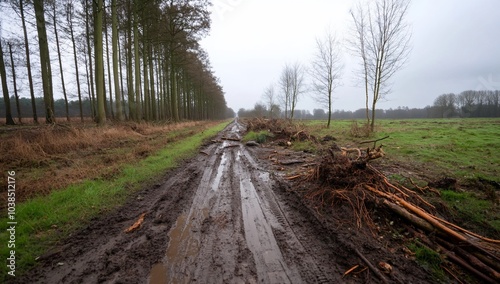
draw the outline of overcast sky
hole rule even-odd
[[[272,83],[276,83],[285,64],[298,62],[309,66],[315,50],[315,38],[323,36],[328,27],[336,32],[339,38],[347,37],[351,21],[349,11],[354,1],[328,0],[213,0],[212,27],[209,36],[202,41],[202,47],[208,51],[214,72],[221,80],[229,107],[237,111],[241,108],[251,109],[261,98],[264,89]],[[444,93],[457,93],[470,89],[500,89],[500,39],[499,35],[500,21],[500,0],[438,0],[417,0],[412,2],[407,20],[412,25],[412,50],[407,66],[394,76],[392,91],[384,102],[380,102],[379,107],[386,109],[404,106],[421,108],[432,104],[437,96]],[[355,110],[364,107],[363,89],[358,87],[353,75],[357,60],[345,51],[345,65],[341,87],[336,89],[333,109]],[[320,107],[305,95],[299,102],[297,108],[311,110]]]

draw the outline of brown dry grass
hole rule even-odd
[[[0,127],[0,167],[3,171],[1,175],[3,180],[7,170],[16,170],[16,197],[19,202],[38,195],[45,195],[53,191],[86,179],[103,178],[110,178],[117,174],[124,164],[133,163],[150,155],[163,147],[168,143],[187,136],[213,125],[211,122],[186,122],[174,124],[127,123],[110,124],[104,127],[97,127],[93,124],[65,124],[30,126],[18,126]]]

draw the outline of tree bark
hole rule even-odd
[[[141,96],[142,96],[141,91],[141,79],[139,49],[139,42],[138,19],[138,0],[134,0],[133,23],[134,43],[135,73],[135,104],[136,120],[139,121],[142,119],[142,114],[141,103],[142,105]]]
[[[46,124],[55,123],[54,110],[53,89],[51,68],[50,57],[47,38],[45,22],[44,4],[43,0],[34,0],[34,4],[39,44],[40,55],[41,71],[43,85],[44,99],[44,103],[46,111]]]
[[[57,28],[57,20],[56,3],[52,3],[53,11],[53,21],[54,31],[56,42],[58,59],[60,72],[63,95],[65,102],[65,107],[66,117],[67,121],[70,121],[69,112],[68,100],[67,95],[64,78],[64,73],[62,64],[60,48],[59,44],[59,40]]]
[[[79,73],[77,54],[75,39],[74,34],[72,17],[73,13],[73,7],[71,3],[68,3],[66,7],[66,12],[67,20],[69,28],[72,45],[73,51],[73,55],[75,67],[77,88],[78,97],[79,105],[79,110],[81,122],[85,121],[84,120],[83,113],[82,96],[80,84]]]
[[[24,13],[24,7],[23,0],[19,0],[19,4],[22,23],[23,32],[24,36],[24,44],[26,56],[27,70],[28,80],[30,91],[30,95],[33,115],[33,119],[35,123],[38,123],[38,119],[36,107],[36,98],[35,100],[33,81],[31,69],[31,64],[29,47],[29,43],[28,39]]]
[[[9,125],[15,125],[15,123],[12,117],[11,109],[10,100],[7,82],[5,65],[4,60],[2,45],[2,42],[0,38],[0,75],[2,83],[3,96],[5,105],[6,119],[6,124]]]
[[[108,32],[107,23],[106,18],[107,20],[106,11],[104,7],[104,25],[105,35],[106,41],[105,39],[106,45],[106,60],[107,64],[108,84],[110,102],[110,105],[109,103],[111,118],[114,119],[115,117],[114,110],[112,86],[111,71],[110,62],[109,51]],[[106,105],[105,104],[107,110],[107,103]]]
[[[129,118],[132,120],[138,120],[135,103],[136,104],[134,91],[133,72],[133,63],[132,59],[133,55],[132,50],[132,36],[133,16],[130,16],[128,21],[128,33],[127,48],[126,57],[127,65],[126,63],[127,75],[127,87],[129,110]],[[131,0],[129,0],[127,6],[128,10],[127,11],[129,15],[132,15],[133,11],[131,5]]]
[[[112,0],[111,5],[112,13],[111,11],[112,21],[112,59],[113,71],[114,87],[115,95],[116,111],[117,115],[116,117],[119,121],[123,120],[123,111],[120,93],[121,93],[119,82],[119,75],[118,68],[119,64],[118,59],[118,28],[117,9],[116,4],[117,6],[116,0]]]
[[[106,122],[105,99],[104,79],[103,48],[103,36],[102,32],[103,24],[103,0],[97,0],[93,1],[94,19],[94,36],[95,58],[95,76],[96,86],[97,108],[97,123],[100,125],[104,125]]]
[[[10,56],[11,66],[13,81],[14,92],[16,104],[16,108],[18,117],[18,122],[21,123],[22,123],[22,116],[20,108],[18,91],[17,90],[17,83],[16,76],[14,58],[13,60],[12,44],[10,43],[8,43],[9,48],[9,52]]]
[[[87,45],[88,63],[87,61],[88,67],[87,72],[89,72],[89,77],[90,75],[91,80],[89,80],[90,86],[89,84],[90,90],[89,97],[90,97],[92,112],[91,110],[94,121],[97,117],[96,102],[95,96],[94,85],[94,76],[92,56],[92,48],[90,42],[90,23],[89,14],[90,14],[89,10],[88,3],[84,3],[85,20],[86,28],[86,41]]]

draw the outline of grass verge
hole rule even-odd
[[[70,233],[88,223],[92,218],[123,204],[128,196],[164,174],[166,170],[176,167],[178,162],[195,154],[197,149],[202,145],[203,141],[215,135],[227,125],[227,121],[203,131],[168,144],[167,146],[137,163],[126,165],[115,175],[108,179],[102,177],[77,183],[61,190],[54,191],[45,196],[37,197],[17,205],[15,217],[17,224],[15,228],[15,251],[16,275],[23,273],[36,263],[36,258],[65,238]],[[0,258],[5,261],[9,257],[11,249],[7,247],[9,236],[7,218],[1,218],[0,223]],[[8,268],[3,264],[0,269],[0,283],[6,280]]]

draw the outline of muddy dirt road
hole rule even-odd
[[[245,131],[245,126],[237,121],[232,123],[217,137],[218,141],[205,146],[197,156],[166,176],[164,181],[151,188],[141,191],[124,206],[93,221],[91,225],[73,235],[63,244],[40,258],[38,266],[25,276],[16,280],[20,283],[360,283],[370,280],[373,284],[382,281],[368,271],[342,278],[344,272],[355,265],[364,263],[352,252],[355,247],[376,263],[390,254],[376,243],[371,243],[366,236],[360,238],[355,231],[337,232],[334,224],[326,219],[322,221],[297,195],[290,191],[285,181],[274,173],[269,165],[257,158],[265,154],[261,148],[250,148],[237,141]],[[392,258],[393,273],[385,279],[389,282],[404,283],[420,283],[429,281],[423,272],[413,262],[402,258]],[[137,230],[127,233],[123,232],[136,221],[142,213],[146,213],[142,226]]]

